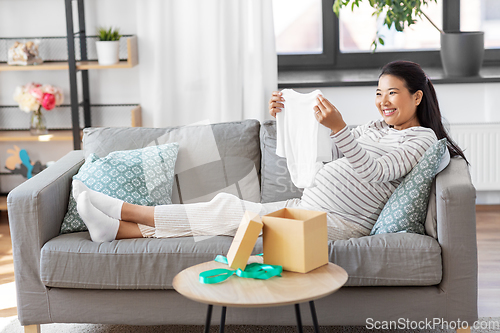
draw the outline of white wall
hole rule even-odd
[[[0,0],[0,36],[7,37],[66,36],[64,0]],[[500,83],[484,83],[482,84],[437,84],[436,88],[443,115],[449,123],[477,123],[500,122],[500,112],[497,101],[500,90]],[[138,82],[139,64],[136,68],[122,70],[110,69],[89,71],[91,103],[141,103]],[[123,34],[135,34],[137,30],[135,10],[140,1],[136,0],[85,0],[87,34],[96,34],[95,29],[99,26],[117,26]],[[374,106],[375,87],[340,87],[338,88],[322,88],[324,95],[338,106],[348,124],[360,124],[379,117]],[[69,101],[69,71],[35,71],[21,72],[0,72],[0,105],[13,105],[12,94],[16,86],[32,81],[54,84],[63,88],[66,100]],[[500,204],[500,192],[495,192],[478,193],[478,203],[493,204]],[[314,89],[296,89],[305,93]],[[144,126],[154,126],[145,122]]]

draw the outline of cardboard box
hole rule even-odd
[[[285,208],[261,217],[264,224],[263,233],[263,244],[264,264],[281,265],[284,270],[305,273],[328,263],[328,243],[326,213],[314,211],[290,208]]]
[[[227,255],[228,264],[231,268],[236,269],[240,268],[244,270],[260,233],[263,227],[263,224],[260,216],[256,213],[246,211],[233,240]]]

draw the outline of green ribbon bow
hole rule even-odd
[[[275,276],[281,276],[282,270],[282,266],[256,263],[252,263],[246,266],[245,270],[237,269],[238,270],[222,269],[222,268],[205,271],[199,274],[199,282],[205,284],[213,284],[222,282],[226,280],[231,276],[235,274],[240,277],[245,278],[249,278],[260,279],[265,280]],[[219,254],[215,259],[215,261],[228,265],[227,258]]]

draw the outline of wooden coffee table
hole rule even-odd
[[[205,333],[209,330],[213,305],[222,306],[222,310],[220,326],[220,332],[224,331],[226,311],[226,307],[265,307],[289,305],[294,305],[298,329],[302,333],[302,326],[299,303],[309,302],[315,332],[320,332],[314,304],[314,300],[324,297],[334,292],[344,285],[348,277],[346,271],[341,267],[331,263],[318,268],[306,274],[284,271],[281,277],[273,277],[267,280],[241,278],[235,275],[223,282],[215,284],[203,284],[199,282],[199,274],[204,271],[219,268],[229,268],[224,264],[212,261],[190,267],[182,271],[174,277],[173,286],[176,291],[188,298],[208,305],[205,327]],[[250,258],[249,262],[262,262],[262,257],[255,256]]]

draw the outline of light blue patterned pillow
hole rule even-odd
[[[122,200],[129,203],[149,206],[171,204],[172,187],[174,178],[174,169],[179,147],[177,142],[133,150],[111,152],[107,157],[100,158],[94,154],[89,155],[77,174],[72,178],[80,180],[91,189]],[[60,233],[67,233],[87,230],[76,209],[76,203],[71,190],[68,209],[61,226]]]
[[[404,179],[391,196],[385,205],[374,226],[371,231],[370,235],[389,233],[403,232],[425,234],[425,229],[424,225],[426,217],[428,204],[432,181],[440,165],[443,156],[447,148],[447,141],[445,138],[438,141],[427,150],[416,165]]]

